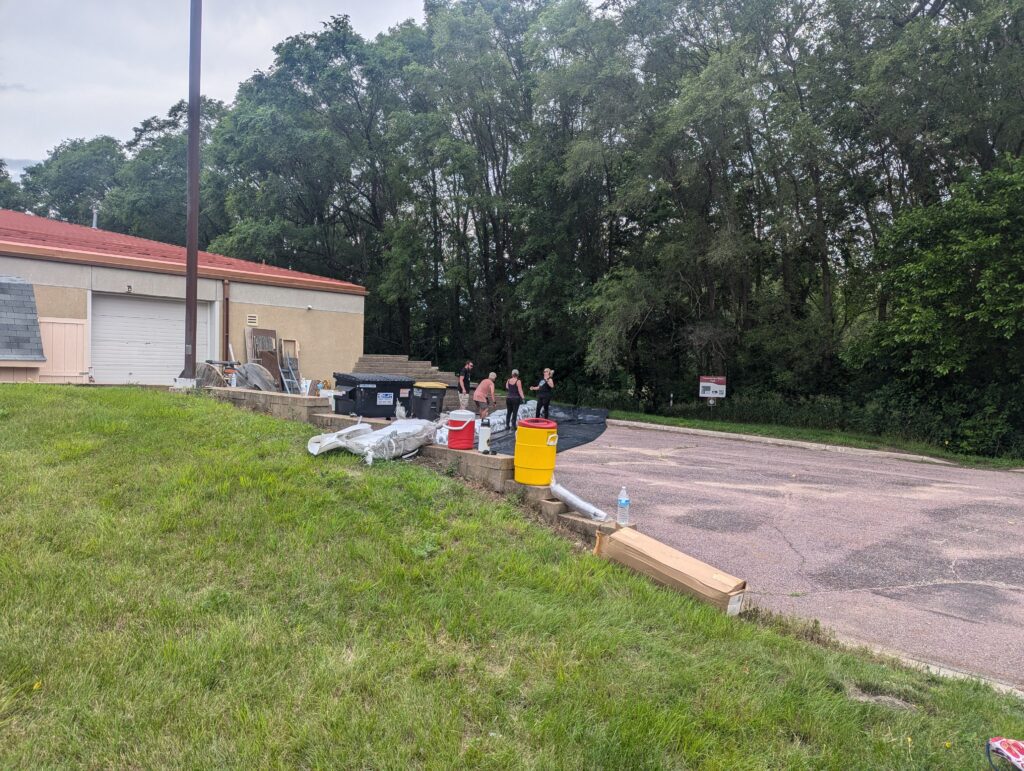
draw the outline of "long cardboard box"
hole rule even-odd
[[[709,603],[722,610],[728,615],[736,615],[743,610],[747,585],[745,580],[734,577],[662,543],[631,528],[623,528],[611,534],[598,533],[594,554],[618,562],[650,577],[658,583],[677,590]]]

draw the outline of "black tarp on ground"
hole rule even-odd
[[[558,424],[558,440],[557,451],[561,452],[591,442],[602,434],[606,428],[608,410],[604,409],[577,407],[566,405],[550,404],[550,418]],[[509,455],[514,454],[515,437],[512,431],[504,431],[491,437],[490,446],[497,453]]]

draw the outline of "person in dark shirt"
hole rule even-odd
[[[471,382],[471,376],[473,368],[473,361],[467,360],[463,368],[458,374],[458,396],[460,409],[467,409],[470,394]]]
[[[537,392],[537,417],[541,417],[542,410],[544,417],[549,419],[549,411],[551,398],[555,385],[553,378],[554,370],[547,368],[543,369],[543,377],[537,386],[531,386],[529,390]]]
[[[517,427],[518,411],[524,400],[523,388],[518,369],[513,369],[510,377],[507,381],[505,385],[507,393],[506,399],[507,411],[506,422],[509,429],[515,431]]]

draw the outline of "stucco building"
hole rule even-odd
[[[171,384],[183,365],[185,248],[0,209],[0,275],[19,278],[32,285],[45,359],[32,374],[30,364],[20,375],[0,364],[0,380],[38,380],[44,382],[73,382]],[[275,330],[279,338],[298,341],[302,377],[330,380],[335,371],[349,371],[362,354],[365,288],[351,283],[200,251],[198,291],[197,361],[229,358],[229,350],[245,361],[245,327]]]

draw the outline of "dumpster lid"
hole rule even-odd
[[[415,388],[416,387],[423,388],[446,389],[448,387],[446,383],[430,381],[418,381],[413,384]]]
[[[335,381],[347,382],[353,384],[373,384],[377,383],[395,385],[395,384],[407,387],[411,386],[413,382],[412,378],[399,375],[368,373],[348,373],[334,372]]]

